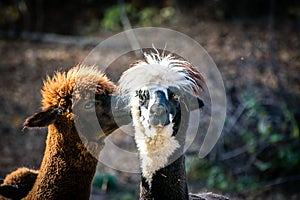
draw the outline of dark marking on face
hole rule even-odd
[[[162,89],[154,90],[139,90],[136,95],[139,97],[139,101],[140,115],[149,115],[144,117],[148,120],[149,125],[154,126],[165,126],[171,123],[171,118],[174,124],[175,120],[180,122],[180,96],[179,91],[174,88],[169,88],[166,90]],[[142,108],[149,111],[146,113],[142,113]]]
[[[154,91],[153,96],[154,101],[152,105],[148,105],[150,106],[149,111],[149,124],[152,125],[156,126],[159,125],[164,126],[170,124],[169,115],[170,114],[169,109],[169,103],[167,99],[167,94],[165,94],[165,92],[161,90],[156,90],[158,91]]]
[[[147,90],[140,90],[136,91],[136,96],[140,97],[139,98],[139,102],[140,106],[144,106],[144,107],[148,108],[149,101],[150,97],[149,91]]]

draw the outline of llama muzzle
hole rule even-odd
[[[167,108],[164,104],[156,103],[150,107],[149,122],[149,124],[153,126],[165,126],[169,124],[170,124],[169,115],[168,109]]]

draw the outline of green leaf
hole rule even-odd
[[[270,142],[272,143],[276,143],[282,140],[282,136],[279,134],[272,134],[270,137]]]
[[[263,162],[259,160],[258,160],[253,164],[261,171],[265,171],[271,167],[272,165],[272,163],[270,162]]]

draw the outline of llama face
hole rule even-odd
[[[118,128],[121,122],[128,123],[128,112],[127,115],[127,120],[124,121],[124,114],[118,114],[119,112],[123,113],[122,109],[117,109],[111,102],[116,96],[112,95],[115,90],[115,85],[101,72],[94,67],[84,66],[77,66],[66,72],[56,72],[52,78],[48,77],[44,82],[42,93],[43,98],[42,101],[43,106],[41,112],[35,114],[28,118],[24,124],[24,127],[43,127],[55,123],[61,126],[65,125],[60,121],[68,122],[68,127],[62,127],[70,130],[70,126],[75,125],[79,134],[90,141],[97,141],[104,136],[109,134],[113,131]],[[118,126],[115,121],[116,117],[123,117],[123,120],[118,119]],[[112,109],[114,109],[114,116],[112,113]]]
[[[102,137],[108,135],[121,126],[127,124],[131,122],[131,118],[127,110],[122,107],[122,103],[119,97],[115,95],[106,93],[98,94],[91,93],[88,95],[86,95],[86,98],[80,100],[74,104],[72,110],[75,115],[75,124],[77,129],[81,136],[84,136],[87,140],[92,141],[96,141]],[[121,105],[116,105],[117,103]]]
[[[77,129],[81,136],[83,136],[89,141],[96,141],[102,137],[109,134],[114,131],[118,127],[113,118],[114,118],[112,114],[111,107],[111,95],[105,94],[93,94],[89,95],[90,97],[84,99],[80,99],[73,107],[72,109],[75,115],[75,124]]]
[[[174,119],[178,120],[177,114],[180,113],[180,95],[179,97],[178,92],[175,88],[153,87],[144,87],[136,92],[136,97],[138,98],[139,106],[140,118],[139,120],[142,124],[146,131],[149,130],[148,136],[153,137],[156,132],[160,132],[163,128],[167,126],[171,126],[175,123]]]

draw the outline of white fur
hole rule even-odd
[[[176,59],[170,55],[162,57],[157,53],[152,53],[150,54],[145,54],[146,61],[141,61],[137,63],[132,67],[125,71],[122,75],[119,82],[119,92],[123,97],[128,98],[131,102],[130,98],[135,95],[135,91],[140,89],[145,86],[159,86],[165,88],[171,87],[175,87],[188,93],[194,95],[195,88],[200,89],[195,80],[194,80],[189,77],[189,71],[184,65],[188,63],[187,61]]]
[[[176,149],[180,147],[179,143],[172,134],[173,132],[173,124],[170,124],[164,127],[156,129],[155,134],[153,137],[148,137],[143,130],[146,130],[142,127],[135,127],[135,140],[138,148],[141,161],[141,165],[142,173],[151,188],[152,178],[156,171],[167,166],[168,162],[168,158],[173,154]],[[155,128],[152,127],[153,131]]]

